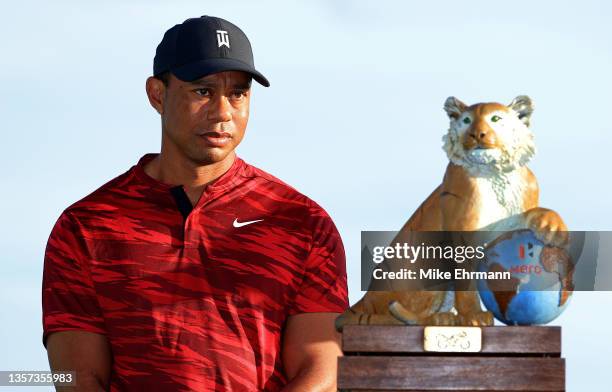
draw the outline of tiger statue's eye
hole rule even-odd
[[[500,118],[502,117],[500,117],[496,115],[494,115],[491,119],[492,122],[496,122],[502,119]]]
[[[469,124],[471,123],[471,119],[469,117],[465,117],[463,120],[464,125],[465,124]]]

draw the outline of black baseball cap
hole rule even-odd
[[[153,75],[157,76],[165,72],[170,72],[179,79],[186,82],[193,81],[207,75],[224,71],[241,71],[249,73],[257,82],[266,87],[270,85],[269,81],[259,72],[255,69],[251,45],[247,37],[242,30],[233,24],[223,19],[210,16],[203,16],[198,18],[190,18],[166,31],[162,40],[157,47],[153,68]]]

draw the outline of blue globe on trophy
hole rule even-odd
[[[573,291],[573,265],[567,250],[543,244],[531,230],[525,229],[508,232],[501,235],[486,247],[484,261],[479,264],[479,271],[488,272],[510,272],[511,279],[481,280],[477,282],[481,299],[486,308],[493,313],[496,319],[508,325],[539,325],[548,323],[560,315],[566,308]]]

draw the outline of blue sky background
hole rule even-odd
[[[468,102],[497,101],[508,103],[518,94],[529,94],[537,105],[531,121],[539,151],[531,166],[541,185],[541,205],[557,210],[573,230],[611,230],[610,183],[612,60],[612,3],[604,1],[515,1],[507,3],[484,1],[378,2],[356,1],[160,1],[52,2],[23,0],[3,3],[0,19],[0,93],[2,192],[0,236],[1,261],[5,268],[0,280],[0,370],[36,370],[49,369],[41,338],[40,289],[44,247],[51,227],[63,209],[127,169],[144,153],[159,151],[160,133],[158,116],[148,104],[144,90],[145,78],[151,74],[154,51],[165,30],[189,17],[207,14],[224,17],[240,26],[252,40],[257,67],[271,80],[271,88],[254,87],[249,128],[238,155],[280,178],[322,204],[333,217],[343,237],[347,253],[351,303],[359,299],[360,230],[397,230],[440,181],[447,161],[440,144],[448,122],[441,105],[449,94]],[[608,338],[612,293],[577,293],[567,311],[553,323],[563,326],[563,355],[567,360],[568,391],[599,390],[610,383],[612,344]]]

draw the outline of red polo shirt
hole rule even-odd
[[[137,165],[65,210],[53,228],[46,248],[43,282],[43,344],[53,331],[82,330],[106,335],[111,345],[113,356],[111,391],[226,391],[278,390],[287,382],[282,370],[281,343],[283,327],[289,315],[311,312],[342,312],[348,307],[344,252],[341,240],[331,219],[320,206],[281,181],[237,158],[228,172],[207,187],[196,205],[192,208],[182,188],[164,184],[148,176],[142,168],[154,155],[144,155]]]

